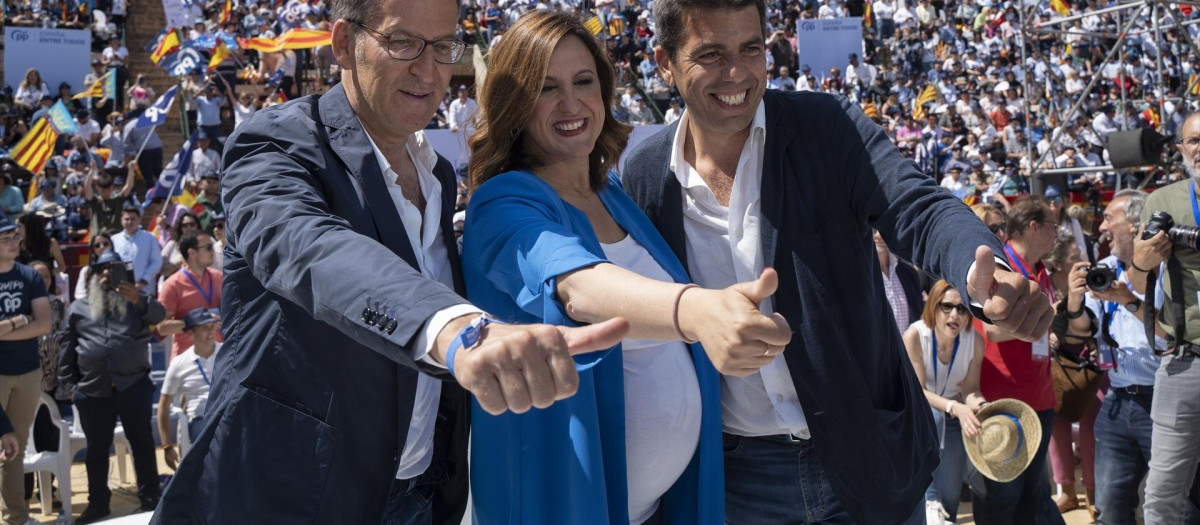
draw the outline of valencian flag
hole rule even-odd
[[[913,115],[913,118],[919,120],[925,118],[925,112],[924,105],[936,101],[936,91],[933,85],[929,84],[917,99]]]
[[[1194,73],[1189,75],[1188,84],[1188,94],[1195,96],[1200,96],[1200,75]]]
[[[1059,14],[1064,16],[1070,14],[1071,10],[1066,0],[1050,0],[1050,4],[1053,10]]]
[[[22,139],[9,153],[9,157],[14,160],[17,164],[35,174],[41,173],[48,159],[52,156],[58,133],[51,124],[48,116],[44,116],[37,121]]]
[[[180,43],[177,32],[173,30],[169,30],[161,39],[151,55],[152,62],[157,65],[168,55],[176,51],[180,48]]]
[[[51,124],[59,134],[73,134],[77,132],[77,126],[70,112],[61,99],[50,108],[47,114]]]
[[[99,77],[88,89],[73,96],[72,99],[74,100],[86,98],[98,98],[107,97],[109,92],[110,84],[109,80],[111,77],[111,88],[115,94],[115,75],[116,69],[109,69],[100,79]]]
[[[231,56],[231,52],[230,51],[223,41],[219,40],[213,51],[211,58],[208,65],[208,70],[212,70],[218,67],[223,61]]]
[[[598,35],[603,29],[603,25],[598,16],[593,16],[585,21],[583,25],[590,33],[594,36]]]
[[[228,23],[230,19],[231,7],[231,0],[225,0],[222,8],[219,20],[219,24],[223,26]]]
[[[274,39],[262,37],[255,37],[251,38],[239,38],[237,41],[240,47],[264,53],[273,53],[281,51],[282,47]]]

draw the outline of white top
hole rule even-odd
[[[234,104],[235,124],[235,129],[238,127],[252,115],[256,110],[255,106],[252,104],[248,106],[242,104],[239,102]]]
[[[406,145],[406,152],[416,167],[421,190],[426,202],[424,213],[405,197],[396,181],[398,175],[367,133],[368,138],[380,167],[385,184],[396,208],[423,276],[453,289],[453,276],[446,247],[441,235],[441,185],[432,171],[437,161],[437,153],[419,130],[411,136]],[[401,456],[396,478],[409,479],[422,474],[431,463],[433,448],[432,438],[440,394],[440,382],[424,373],[418,373],[418,382],[406,442]],[[419,359],[428,354],[430,347],[443,327],[456,317],[478,311],[472,307],[456,306],[441,311],[426,322],[426,330],[418,337],[414,358]]]
[[[217,173],[220,167],[220,159],[215,150],[211,149],[203,150],[197,147],[192,152],[191,163],[191,167],[185,177],[188,181],[197,182],[205,175],[215,173]]]
[[[184,408],[189,421],[203,416],[211,387],[211,381],[214,376],[214,368],[217,354],[221,347],[221,343],[216,343],[213,354],[206,358],[200,358],[196,355],[194,346],[190,347],[170,361],[161,390],[162,394],[176,397],[181,396],[186,397],[186,404]]]
[[[754,118],[751,132],[739,158],[728,208],[722,206],[699,174],[684,159],[684,147],[690,118],[688,109],[684,111],[674,140],[670,166],[682,186],[684,206],[684,228],[689,271],[696,283],[705,288],[720,289],[741,282],[757,280],[764,268],[760,231],[762,219],[760,191],[766,134],[764,104],[760,101]],[[726,432],[744,436],[789,434],[806,439],[811,436],[785,359],[781,353],[775,360],[755,373],[745,377],[722,376],[723,427]],[[765,314],[772,314],[770,301],[764,301],[759,309]]]
[[[660,499],[676,482],[693,458],[698,444],[702,410],[698,382],[690,352],[683,342],[624,339],[622,343],[624,376],[629,522],[639,524],[649,519],[657,509]],[[671,277],[633,237],[628,235],[618,243],[602,245],[605,255],[613,264],[652,279],[671,282]]]
[[[919,333],[925,370],[925,389],[948,399],[961,399],[962,385],[966,376],[975,351],[975,343],[976,339],[973,332],[968,331],[959,335],[958,351],[953,356],[953,361],[948,364],[938,361],[932,341],[933,332],[922,320],[918,320],[912,325]]]
[[[475,100],[467,98],[465,103],[456,98],[449,104],[448,119],[448,125],[464,130],[470,131],[474,129],[475,123],[475,118],[478,111],[478,106]]]

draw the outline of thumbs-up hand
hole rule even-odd
[[[679,323],[684,335],[693,340],[699,340],[716,369],[723,374],[741,377],[752,374],[775,359],[791,340],[791,330],[785,319],[777,313],[770,316],[763,315],[758,308],[760,304],[774,294],[778,286],[778,276],[774,269],[766,268],[758,280],[739,283],[721,290],[691,288],[683,293],[679,306]]]
[[[999,329],[1013,334],[1023,341],[1034,342],[1046,335],[1054,316],[1054,312],[1047,297],[1040,290],[1039,285],[1017,273],[1011,272],[997,266],[991,249],[981,245],[977,248],[974,273],[969,277],[967,293],[971,299],[982,304],[984,315]]]

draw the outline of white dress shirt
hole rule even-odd
[[[689,111],[684,111],[674,140],[670,166],[682,186],[684,223],[689,270],[695,282],[704,288],[721,289],[736,283],[757,280],[764,268],[760,229],[762,220],[760,191],[766,134],[764,105],[760,100],[749,136],[739,158],[728,207],[720,205],[698,172],[684,160],[684,148],[689,121]],[[780,354],[775,360],[755,373],[745,377],[722,376],[722,406],[724,431],[745,436],[789,434],[806,439],[811,436],[785,358]],[[771,314],[770,302],[764,301],[759,309],[765,314]]]
[[[441,232],[441,184],[432,171],[437,161],[437,153],[419,130],[411,136],[406,144],[406,152],[416,167],[422,194],[426,202],[424,213],[405,197],[396,181],[398,176],[368,133],[368,138],[380,167],[385,184],[396,208],[423,276],[441,283],[452,289],[454,285],[448,251]],[[432,440],[440,393],[440,381],[423,373],[418,373],[418,382],[407,436],[396,477],[400,479],[410,479],[423,473],[431,463],[433,448]],[[429,320],[417,339],[415,359],[424,359],[438,335],[448,322],[456,318],[479,310],[468,305],[461,305],[441,310]]]

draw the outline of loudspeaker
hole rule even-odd
[[[1163,148],[1167,142],[1167,138],[1151,129],[1138,129],[1129,131],[1111,133],[1108,137],[1107,147],[1113,167],[1119,169],[1143,166],[1157,163],[1160,159]]]

